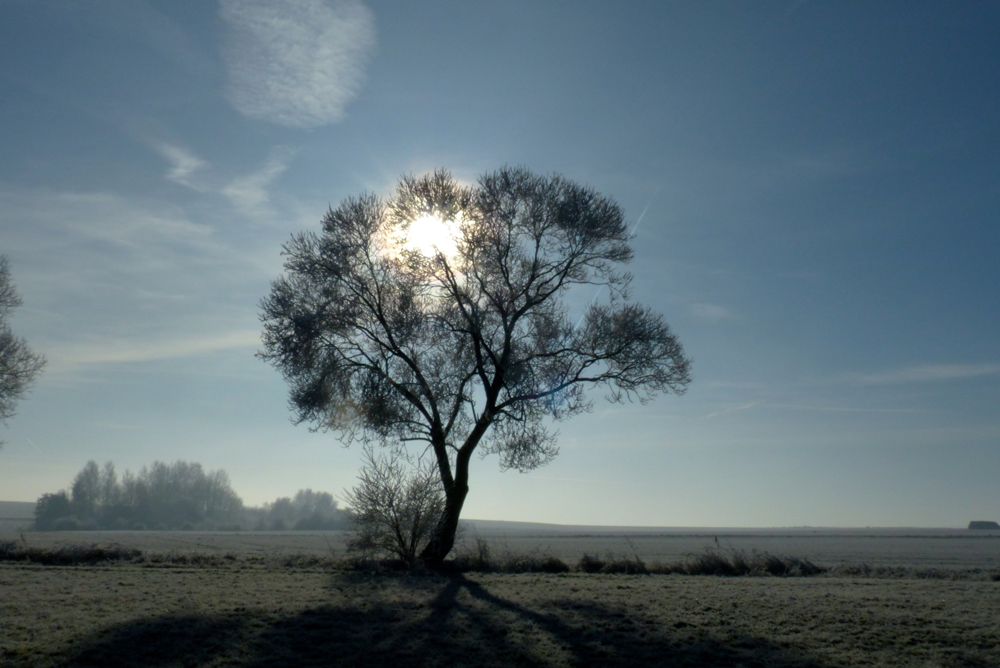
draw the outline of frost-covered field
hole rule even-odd
[[[433,576],[373,575],[317,568],[234,565],[203,567],[123,564],[99,566],[54,567],[0,562],[0,666],[103,666],[638,666],[1000,666],[1000,581],[811,577],[807,578],[548,574]]]
[[[0,539],[43,549],[100,543],[141,549],[143,559],[75,566],[47,566],[22,562],[0,562],[0,666],[502,666],[672,665],[677,666],[1000,666],[1000,532],[933,530],[663,530],[655,532],[548,529],[514,530],[484,524],[466,531],[466,544],[487,539],[494,554],[533,552],[556,556],[573,566],[584,553],[673,562],[714,547],[808,558],[820,565],[841,568],[816,577],[732,577],[668,575],[549,574],[375,575],[340,569],[345,539],[338,532],[238,533],[158,532],[6,533]],[[867,577],[843,576],[864,563],[872,567]],[[879,577],[879,568],[888,569],[893,577]]]
[[[712,529],[689,530],[677,529],[663,532],[583,532],[567,534],[534,535],[522,533],[500,533],[485,536],[517,553],[537,549],[574,561],[584,552],[591,554],[636,554],[646,561],[677,561],[688,555],[716,547],[807,558],[825,566],[868,564],[873,567],[901,567],[966,569],[971,568],[1000,569],[1000,532],[976,532],[965,530],[931,529],[756,529],[752,530]]]

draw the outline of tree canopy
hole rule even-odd
[[[11,278],[8,261],[5,256],[0,256],[0,422],[4,422],[14,415],[17,403],[28,390],[45,365],[44,357],[32,351],[25,340],[13,334],[9,324],[10,314],[23,303]]]
[[[504,168],[482,176],[476,186],[463,186],[446,171],[400,179],[394,194],[385,198],[370,193],[347,199],[324,216],[320,233],[298,233],[284,247],[285,271],[262,302],[263,358],[279,369],[290,386],[290,405],[298,421],[338,432],[346,444],[358,439],[389,445],[422,441],[433,453],[446,497],[445,508],[423,556],[428,563],[440,562],[451,549],[467,490],[471,454],[498,454],[501,467],[527,471],[548,463],[558,452],[551,424],[590,409],[587,387],[602,386],[609,401],[646,401],[660,392],[682,394],[690,381],[689,360],[661,315],[628,299],[631,276],[619,267],[633,258],[624,213],[615,201],[557,175],[540,177],[523,168]],[[450,238],[433,246],[412,237],[418,222],[437,220]],[[571,297],[582,301],[581,287],[606,288],[604,302],[591,301],[578,318],[570,317]]]

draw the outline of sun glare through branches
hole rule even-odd
[[[405,236],[404,248],[418,251],[429,258],[439,252],[447,257],[454,256],[457,252],[458,221],[446,221],[436,215],[424,215],[412,221]]]

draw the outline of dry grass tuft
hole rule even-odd
[[[577,571],[585,573],[666,574],[728,576],[812,576],[825,573],[829,570],[803,558],[778,556],[766,553],[752,552],[748,554],[742,550],[706,549],[703,553],[689,555],[685,560],[677,562],[654,562],[648,565],[636,554],[629,556],[618,556],[611,554],[603,558],[585,553],[576,566]]]
[[[610,554],[603,558],[585,553],[578,562],[576,570],[585,573],[630,574],[647,574],[651,572],[647,567],[644,561],[637,556],[618,556]]]
[[[826,573],[829,569],[818,565],[805,558],[781,556],[753,551],[749,554],[742,550],[713,548],[708,548],[703,553],[690,555],[684,561],[672,564],[655,564],[650,572],[659,573],[676,573],[692,575],[743,576],[765,575],[780,576],[812,576]]]
[[[558,557],[536,551],[520,554],[512,552],[505,547],[501,550],[495,550],[489,541],[476,537],[471,548],[460,549],[456,557],[446,563],[446,570],[460,573],[469,572],[492,573],[565,573],[571,570],[570,566]]]
[[[829,570],[830,575],[842,577],[897,578],[943,580],[971,580],[1000,582],[1000,569],[967,568],[963,569],[931,568],[919,568],[904,566],[871,566],[865,562],[860,564],[841,564]]]

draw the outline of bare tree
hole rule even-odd
[[[351,535],[348,541],[349,550],[363,554],[392,555],[412,565],[427,544],[445,505],[444,495],[435,466],[425,464],[412,466],[402,451],[394,448],[386,455],[376,455],[371,445],[365,444],[364,464],[359,475],[359,484],[345,496],[352,509]]]
[[[262,301],[263,357],[281,371],[290,386],[290,404],[298,420],[338,432],[346,444],[358,439],[389,445],[420,441],[433,452],[447,502],[421,558],[430,564],[440,563],[453,548],[460,514],[468,492],[469,463],[474,452],[499,455],[501,468],[528,471],[549,462],[557,453],[556,434],[545,425],[591,409],[585,388],[602,385],[613,402],[637,400],[643,403],[659,392],[682,394],[691,378],[682,347],[660,315],[627,299],[631,276],[617,268],[633,257],[623,211],[613,200],[558,176],[537,176],[523,168],[504,168],[481,177],[475,187],[462,187],[446,171],[401,179],[391,198],[368,194],[346,200],[325,215],[321,232],[296,234],[284,247],[286,274],[274,281],[270,295]],[[568,297],[580,295],[579,287],[607,290],[604,302],[591,302],[576,325],[569,315]],[[452,238],[426,251],[415,230],[429,219],[452,231]]]
[[[8,320],[13,310],[20,306],[22,302],[12,281],[7,256],[0,256],[0,422],[4,422],[15,414],[16,404],[28,390],[35,379],[45,365],[45,358],[31,351],[24,339],[15,336],[11,331]]]

